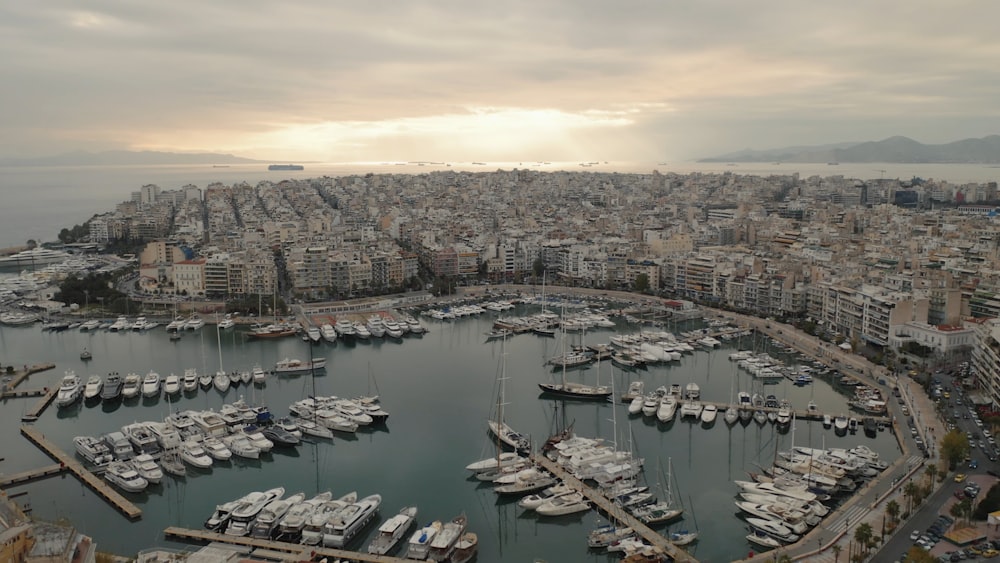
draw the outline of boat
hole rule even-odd
[[[151,370],[143,379],[141,388],[143,397],[151,398],[159,396],[161,389],[161,382],[159,374]]]
[[[251,378],[253,383],[258,384],[263,384],[266,379],[266,373],[259,365],[255,365],[251,371]]]
[[[199,382],[199,378],[196,369],[192,368],[185,369],[182,381],[182,387],[185,393],[190,393],[198,390]]]
[[[718,413],[718,409],[716,405],[712,403],[706,403],[703,408],[701,414],[700,418],[702,423],[706,425],[712,424],[716,419]]]
[[[279,521],[274,536],[277,541],[292,542],[298,542],[307,521],[318,507],[331,500],[332,496],[331,491],[326,491],[308,500],[303,501],[290,507],[283,517]]]
[[[169,396],[174,396],[180,393],[181,387],[181,381],[180,377],[172,373],[166,377],[163,385],[164,393]]]
[[[97,374],[89,376],[84,388],[83,394],[84,400],[91,400],[96,398],[100,398],[104,384],[103,378]]]
[[[238,433],[222,437],[221,439],[223,443],[234,455],[245,458],[252,459],[258,459],[260,455],[261,450],[252,444],[246,435]]]
[[[357,493],[353,491],[335,500],[328,500],[319,505],[308,518],[301,531],[299,543],[306,545],[317,545],[322,543],[324,532],[326,526],[338,512],[357,501]]]
[[[322,337],[320,330],[317,327],[311,326],[306,329],[306,334],[307,338],[313,342],[318,342]]]
[[[245,536],[249,534],[253,521],[269,503],[276,499],[281,498],[285,491],[284,487],[277,487],[267,491],[252,493],[239,502],[232,510],[224,533],[229,536]]]
[[[348,506],[337,512],[324,528],[323,545],[327,547],[344,548],[375,518],[382,501],[381,494],[372,494]]]
[[[466,563],[472,560],[476,554],[478,547],[478,535],[472,532],[465,532],[456,543],[455,547],[449,560],[450,563]]]
[[[535,509],[538,514],[546,516],[556,516],[573,514],[579,512],[590,510],[590,505],[588,500],[584,497],[582,493],[574,491],[553,498],[543,503]]]
[[[799,535],[795,534],[786,526],[777,520],[768,519],[757,517],[749,517],[745,520],[755,529],[764,532],[778,539],[791,543],[799,540]]]
[[[300,171],[304,170],[304,166],[295,164],[272,164],[268,166],[268,171]]]
[[[367,552],[372,554],[385,555],[394,548],[414,523],[417,512],[417,507],[409,506],[401,509],[399,513],[387,520],[379,526],[377,535],[373,538],[367,547]]]
[[[186,474],[186,468],[175,448],[174,450],[168,450],[163,453],[159,461],[164,472],[179,477],[184,477]]]
[[[38,247],[25,250],[0,258],[0,269],[20,270],[33,269],[36,267],[63,262],[72,258],[74,256],[67,253],[45,248]]]
[[[213,459],[199,442],[194,440],[187,440],[180,445],[179,453],[181,460],[196,468],[207,469],[213,465]]]
[[[448,560],[458,540],[465,531],[467,524],[467,518],[464,512],[443,525],[442,527],[431,541],[426,560],[439,562]]]
[[[203,389],[208,389],[213,386],[214,376],[206,372],[198,376],[198,382],[199,386]]]
[[[312,372],[314,370],[321,370],[325,369],[326,358],[314,358],[310,361],[305,361],[286,358],[277,362],[273,371],[275,375],[298,375]]]
[[[325,323],[320,326],[320,332],[323,339],[327,342],[332,343],[336,341],[337,337],[336,331],[332,325],[328,323]],[[381,337],[381,333],[377,336]]]
[[[77,453],[87,461],[92,464],[100,466],[108,463],[114,460],[111,450],[102,440],[91,436],[75,436],[73,440]]]
[[[213,383],[215,387],[219,392],[223,393],[227,392],[230,386],[230,380],[229,376],[225,372],[220,370],[215,375],[213,379]]]
[[[232,314],[226,314],[222,320],[218,322],[217,327],[218,329],[223,330],[235,327],[235,322],[231,315]]]
[[[184,330],[197,330],[205,326],[205,322],[199,315],[193,315],[185,321],[184,326],[183,325]]]
[[[760,424],[765,424],[768,420],[768,414],[762,409],[759,408],[754,411],[753,416],[754,421]]]
[[[254,325],[247,334],[248,338],[259,339],[275,339],[295,335],[297,330],[293,327],[285,324],[277,323],[273,323],[268,325]]]
[[[591,531],[588,535],[588,547],[595,548],[605,548],[617,541],[631,537],[636,537],[636,532],[632,528],[624,526],[617,526],[613,524],[606,524]]]
[[[682,530],[680,531],[669,533],[668,540],[675,545],[682,546],[690,544],[697,540],[699,533],[686,530]]]
[[[121,397],[124,385],[124,380],[116,373],[112,373],[107,376],[100,394],[101,399],[106,402],[116,400]]]
[[[104,476],[108,482],[122,490],[127,492],[136,493],[141,492],[147,488],[148,483],[129,463],[122,461],[116,461],[108,464]]]
[[[436,521],[415,531],[408,541],[408,547],[405,558],[423,561],[427,559],[431,542],[444,525],[439,521]]]
[[[750,533],[745,536],[748,541],[759,547],[770,549],[781,547],[782,543],[765,532],[757,530],[750,526]]]
[[[824,414],[823,416],[822,423],[824,428],[830,428],[833,424],[833,418],[828,414]]]
[[[249,536],[262,539],[270,539],[277,529],[278,524],[291,507],[305,501],[305,494],[300,492],[287,498],[277,498],[269,502],[260,512],[251,525]]]
[[[848,418],[844,415],[839,415],[834,418],[834,426],[835,430],[840,431],[846,431],[849,423]]]
[[[80,359],[86,361],[92,359],[92,354],[89,350],[85,349],[81,352],[80,357]]]
[[[163,472],[160,466],[150,454],[143,453],[134,457],[130,462],[132,466],[141,477],[151,484],[158,484],[162,480]]]
[[[123,398],[128,399],[136,397],[140,394],[141,386],[141,379],[139,375],[135,373],[128,373],[123,382],[122,394]]]
[[[285,447],[291,447],[300,444],[300,439],[292,433],[278,425],[266,426],[260,430],[261,434],[275,445]]]
[[[76,402],[81,396],[83,392],[83,387],[80,380],[72,370],[66,371],[56,395],[55,400],[57,407],[62,408],[69,406]]]
[[[338,318],[334,324],[334,328],[340,338],[347,340],[352,339],[356,336],[356,332],[354,324],[351,320],[345,317]]]
[[[479,473],[502,468],[525,462],[526,458],[521,457],[517,452],[501,452],[497,455],[468,464],[465,468],[474,473]]]

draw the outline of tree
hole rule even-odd
[[[545,266],[544,262],[540,256],[533,262],[532,269],[533,274],[536,279],[543,276],[545,270]]]
[[[898,518],[900,513],[900,507],[897,501],[893,499],[888,502],[885,509],[886,513],[889,517],[892,522],[894,523],[898,522]]]
[[[855,528],[854,539],[863,550],[864,554],[867,554],[870,549],[870,544],[874,535],[871,525],[864,521]]]
[[[957,430],[953,430],[942,436],[939,449],[942,458],[948,461],[950,468],[954,468],[965,458],[969,451],[969,444],[966,435]]]
[[[637,275],[635,279],[635,291],[643,293],[649,290],[650,286],[649,278],[647,274],[643,273]]]
[[[960,502],[954,503],[951,507],[949,511],[952,516],[958,519],[966,518],[968,513],[968,509],[971,508],[971,503],[968,498],[963,498]]]
[[[937,559],[929,554],[926,550],[918,546],[914,546],[906,553],[904,561],[906,563],[937,563]]]
[[[928,487],[933,487],[933,481],[937,473],[936,466],[928,464],[925,468],[924,472],[927,479]]]
[[[835,544],[832,548],[832,550],[835,556],[835,560],[834,563],[838,563],[840,552],[842,551],[842,547],[838,544]]]
[[[912,481],[910,481],[904,486],[903,491],[904,496],[907,500],[907,512],[911,511],[915,500],[919,493],[919,487]]]
[[[1000,509],[1000,485],[993,485],[986,494],[984,498],[977,505],[974,512],[969,512],[976,520],[986,520],[989,514]]]

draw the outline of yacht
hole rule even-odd
[[[83,390],[80,379],[75,374],[72,370],[66,371],[58,390],[55,400],[57,407],[66,407],[73,404],[81,397]]]
[[[327,342],[331,343],[335,342],[337,337],[337,333],[333,326],[333,325],[327,323],[320,325],[320,332],[323,339]]]
[[[231,314],[226,314],[224,319],[218,322],[217,327],[218,329],[223,330],[235,327],[235,322],[232,318]]]
[[[709,424],[713,423],[716,419],[718,413],[718,409],[716,405],[711,403],[704,404],[704,406],[700,416],[701,422],[705,424]]]
[[[568,485],[562,484],[557,484],[545,489],[538,493],[532,494],[522,498],[517,503],[519,507],[531,510],[535,509],[556,496],[573,491]]]
[[[328,547],[343,548],[349,544],[376,516],[382,500],[381,494],[374,494],[366,497],[357,502],[353,503],[339,511],[327,524],[324,529],[323,540],[323,545]]]
[[[695,400],[700,398],[700,388],[697,383],[691,382],[686,385],[684,393],[684,398],[689,399]]]
[[[749,526],[750,532],[747,536],[745,536],[748,541],[761,547],[768,549],[772,549],[780,547],[782,545],[780,541],[772,537],[765,532],[756,529]]]
[[[101,376],[96,374],[89,376],[84,389],[83,396],[85,400],[91,400],[96,398],[100,398],[104,385],[104,381]]]
[[[149,371],[143,380],[141,389],[143,397],[155,397],[159,396],[161,382],[159,374],[154,371]]]
[[[829,428],[833,425],[833,418],[828,414],[824,414],[823,417],[822,421],[823,427],[828,429]]]
[[[231,459],[233,454],[220,439],[212,436],[206,436],[201,441],[201,445],[207,454],[215,460],[222,461],[226,461]]]
[[[474,462],[467,465],[466,469],[474,473],[478,473],[502,468],[526,462],[526,458],[521,457],[517,452],[502,452],[497,455]]]
[[[197,468],[206,469],[213,465],[213,459],[202,446],[201,444],[193,440],[187,440],[180,445],[180,456],[183,461]]]
[[[75,436],[73,440],[77,453],[87,461],[95,465],[104,465],[114,460],[109,446],[99,439],[91,436]]]
[[[252,369],[251,374],[251,378],[253,383],[258,384],[264,384],[266,377],[266,373],[259,365],[255,365]]]
[[[256,492],[246,496],[231,512],[228,523],[225,528],[225,534],[229,536],[246,536],[249,532],[253,521],[269,503],[283,495],[285,490],[282,486],[263,492]]]
[[[404,332],[396,320],[392,318],[384,318],[383,323],[385,330],[385,336],[396,339],[401,338]]]
[[[310,361],[305,361],[286,358],[277,362],[273,371],[277,375],[297,375],[310,373],[314,370],[321,370],[325,369],[326,358],[314,358]]]
[[[664,423],[670,422],[676,416],[677,406],[677,397],[668,393],[660,397],[656,412],[657,420]],[[683,410],[682,412],[682,419],[683,417]]]
[[[172,373],[165,378],[163,386],[165,394],[169,396],[174,396],[180,393],[181,387],[181,381],[180,377]]]
[[[371,336],[370,332],[365,324],[357,321],[354,325],[356,337],[361,340],[369,340]]]
[[[844,415],[839,415],[834,418],[834,426],[835,430],[840,431],[846,431],[849,425],[848,418]]]
[[[186,319],[181,316],[177,316],[174,320],[167,324],[165,328],[168,332],[178,331],[183,329],[186,323]]]
[[[462,513],[443,525],[441,529],[431,541],[428,556],[428,560],[437,561],[448,561],[451,554],[458,540],[465,531],[467,524],[467,519],[466,514]]]
[[[143,331],[148,330],[154,328],[159,325],[157,323],[148,321],[146,317],[142,316],[138,316],[133,324],[132,322],[131,329],[134,331]]]
[[[306,330],[307,338],[313,342],[319,342],[322,336],[320,331],[318,328],[311,326]]]
[[[189,319],[187,319],[184,325],[184,330],[196,330],[204,327],[205,323],[203,319],[196,315],[192,315]]]
[[[260,493],[251,493],[239,499],[217,505],[211,516],[205,521],[204,526],[207,529],[214,532],[220,532],[224,530],[228,524],[232,511],[251,495]]]
[[[317,545],[322,543],[325,527],[341,510],[357,501],[357,493],[352,491],[336,500],[329,500],[318,506],[308,518],[301,532],[300,543],[306,545]]]
[[[278,524],[291,507],[304,501],[305,497],[304,493],[298,493],[287,498],[273,500],[264,507],[252,524],[250,530],[250,536],[263,539],[270,539],[277,529]]]
[[[703,410],[703,406],[698,400],[685,400],[680,409],[680,415],[682,419],[689,417],[693,418],[697,421],[701,418]]]
[[[385,334],[385,326],[381,315],[376,314],[369,317],[367,321],[367,328],[372,337],[383,338]]]
[[[206,372],[202,374],[198,377],[198,381],[199,385],[202,389],[209,389],[213,384],[214,377],[210,374]]]
[[[590,510],[589,503],[582,493],[576,492],[570,493],[558,496],[542,504],[535,509],[538,514],[548,516],[552,516],[572,514],[578,512]]]
[[[353,322],[345,317],[341,317],[335,323],[334,327],[339,337],[343,339],[351,339],[355,337],[356,333]]]
[[[113,485],[127,492],[136,493],[140,492],[147,488],[148,482],[129,464],[125,462],[113,462],[108,464],[104,476],[107,481]]]
[[[130,442],[122,432],[118,431],[113,431],[102,436],[103,441],[111,451],[113,457],[118,460],[128,460],[134,457],[135,453]]]
[[[372,539],[367,548],[368,553],[380,555],[385,555],[395,547],[402,537],[411,527],[415,520],[417,513],[417,507],[412,506],[402,508],[397,515],[390,518],[380,525],[377,535]]]
[[[246,436],[239,433],[220,438],[223,443],[234,455],[245,458],[252,459],[258,459],[260,454],[260,449],[254,446]]]
[[[291,506],[285,514],[279,521],[276,530],[274,534],[277,541],[292,542],[297,542],[301,536],[303,528],[308,520],[317,508],[332,498],[332,495],[328,490],[310,499]]]
[[[219,392],[224,393],[229,390],[230,384],[230,379],[225,372],[220,370],[215,375],[213,379],[214,385]]]
[[[432,523],[415,531],[408,541],[408,546],[406,558],[423,561],[427,559],[428,554],[431,542],[443,526],[439,520]]]
[[[122,433],[132,445],[135,451],[139,454],[145,453],[152,454],[158,453],[160,449],[156,436],[145,422],[138,422],[125,425],[121,429]]]
[[[197,391],[199,384],[199,380],[196,369],[192,368],[187,368],[185,370],[182,382],[182,386],[185,393]]]
[[[162,480],[163,472],[161,468],[150,454],[140,454],[135,457],[129,462],[139,475],[150,484],[158,484]]]

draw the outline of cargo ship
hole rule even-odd
[[[300,165],[292,164],[271,164],[268,168],[269,171],[299,171],[304,170],[304,166]]]

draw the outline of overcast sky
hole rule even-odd
[[[342,161],[687,160],[741,149],[873,140],[901,134],[929,144],[1000,133],[1000,3],[993,0],[815,2],[800,0],[545,0],[397,2],[377,1],[172,0],[166,1],[46,0],[0,2],[0,156],[41,156],[73,150],[114,149],[227,152],[260,159]]]

